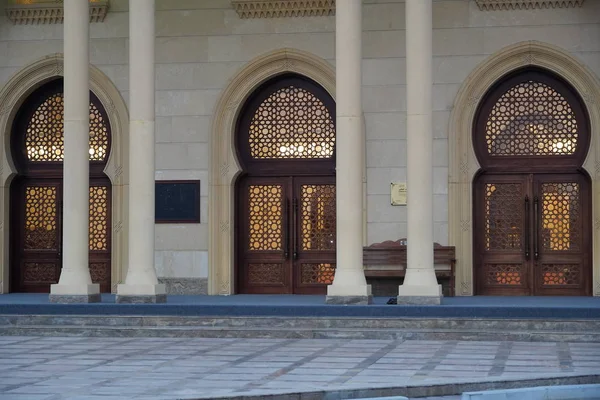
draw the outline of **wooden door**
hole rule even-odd
[[[293,203],[293,225],[294,251],[292,252],[294,276],[294,293],[311,294],[325,294],[327,285],[332,283],[335,274],[336,250],[336,224],[335,177],[304,177],[294,178]]]
[[[590,295],[591,241],[591,205],[588,181],[580,174],[531,174],[497,175],[481,175],[475,186],[475,221],[474,230],[476,293],[482,295]]]
[[[530,237],[527,233],[530,229],[528,216],[531,208],[531,183],[528,175],[482,175],[475,185],[474,240],[475,253],[474,258],[476,281],[476,293],[482,295],[531,295],[530,274],[531,247],[529,241]]]
[[[52,284],[58,283],[62,262],[62,185],[61,180],[53,179],[44,180],[20,180],[14,183],[11,200],[17,207],[12,207],[11,223],[13,235],[12,258],[13,265],[12,284],[12,291],[25,292],[39,292],[48,293]]]
[[[240,293],[281,294],[325,294],[327,285],[332,283],[335,270],[335,177],[245,177],[238,185],[239,228],[237,238],[239,251],[237,261]]]
[[[12,185],[11,204],[11,224],[13,235],[11,249],[12,277],[12,291],[21,292],[48,293],[52,284],[58,283],[62,266],[62,254],[63,250],[62,231],[64,210],[63,205],[63,189],[62,180],[57,178],[31,179],[21,177]],[[97,178],[90,181],[90,199],[89,266],[92,282],[100,284],[100,291],[111,292],[110,207],[110,183],[107,178]]]
[[[533,177],[533,244],[532,270],[534,295],[591,295],[591,199],[588,182],[582,174],[540,174]]]

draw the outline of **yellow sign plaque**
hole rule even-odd
[[[397,183],[391,182],[391,205],[395,206],[402,205],[407,205],[407,187],[406,183]]]

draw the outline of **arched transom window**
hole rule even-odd
[[[494,167],[505,169],[509,166],[527,168],[534,166],[546,169],[552,166],[581,166],[589,146],[589,123],[583,102],[574,89],[560,78],[547,71],[537,70],[516,71],[491,88],[480,105],[473,132],[473,140],[478,159],[483,168]]]
[[[48,95],[33,112],[26,127],[25,138],[26,157],[28,162],[47,162],[51,161],[59,162],[64,160],[64,126],[63,122],[64,108],[63,92],[56,92]],[[90,104],[89,141],[89,161],[106,161],[109,147],[109,128],[107,119],[93,100]]]
[[[578,143],[578,127],[575,115],[567,100],[553,88],[541,82],[529,80],[512,87],[501,96],[493,107],[488,116],[485,132],[488,152],[494,156],[504,156],[519,155],[524,156],[547,155],[557,156],[574,154]]]
[[[325,104],[311,92],[301,87],[291,85],[279,89],[268,96],[257,108],[251,121],[249,129],[249,140],[251,157],[255,159],[285,159],[294,158],[317,159],[329,158],[333,155],[335,138],[335,126],[333,118]]]

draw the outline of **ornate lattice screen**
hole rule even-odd
[[[53,161],[62,161],[64,157],[64,102],[63,93],[55,93],[48,96],[37,108],[33,113],[27,125],[25,140],[28,161],[36,162]],[[95,104],[90,103],[90,119],[89,160],[94,161],[105,161],[108,152],[109,140],[109,130],[108,123]]]
[[[575,153],[579,138],[578,127],[575,115],[567,100],[554,89],[544,83],[533,81],[527,81],[514,86],[504,93],[498,100],[489,113],[485,128],[485,134],[487,150],[491,156],[560,156],[571,155]]]
[[[333,119],[324,103],[313,94],[305,89],[293,86],[280,89],[273,93],[260,104],[251,121],[249,131],[249,140],[251,157],[257,159],[286,159],[293,158],[316,159],[330,158],[334,153],[335,131],[335,125]]]

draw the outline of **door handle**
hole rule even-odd
[[[293,234],[292,238],[293,250],[293,260],[296,260],[298,256],[297,243],[297,217],[298,203],[296,198],[294,198],[292,206],[293,216],[292,220],[293,224],[293,231],[292,229]]]
[[[537,196],[534,199],[534,237],[533,235],[534,243],[534,257],[536,261],[539,257],[539,216],[539,202]]]
[[[289,199],[285,199],[285,211],[283,228],[284,232],[284,258],[286,261],[289,257],[289,251],[290,247],[289,238],[289,230],[290,208],[290,203]]]
[[[530,221],[529,222],[530,217],[530,210],[529,197],[525,195],[525,251],[525,259],[528,260],[530,256],[530,225],[529,227]]]

